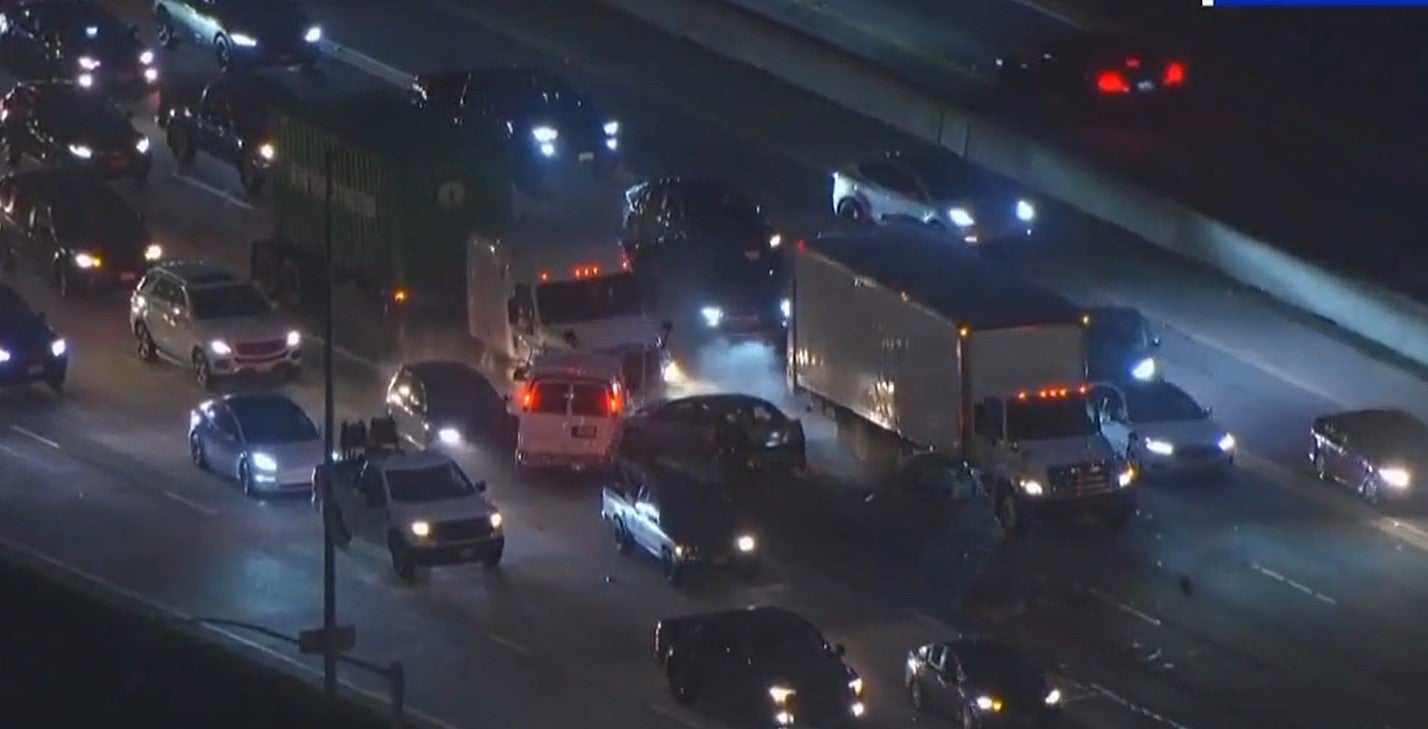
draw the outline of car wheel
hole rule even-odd
[[[1359,489],[1360,494],[1366,502],[1372,505],[1379,505],[1381,500],[1381,489],[1378,480],[1371,476],[1365,478]]]
[[[416,566],[407,547],[403,544],[398,536],[393,535],[388,538],[389,553],[393,569],[398,578],[405,582],[411,582],[416,577]]]
[[[504,546],[494,549],[481,560],[483,566],[487,569],[494,569],[499,566],[503,556]]]
[[[228,40],[224,35],[220,34],[214,38],[214,44],[217,62],[221,70],[226,73],[232,71],[234,63],[232,49]]]
[[[909,699],[912,707],[919,712],[925,712],[927,707],[923,689],[920,682],[915,678],[908,682]]]
[[[201,352],[195,351],[192,357],[192,369],[195,381],[200,387],[206,390],[213,390],[216,386],[216,379],[212,372],[211,366],[206,356]]]
[[[56,263],[52,276],[52,285],[60,297],[66,299],[70,298],[76,293],[73,280],[72,275],[68,266],[62,263]]]
[[[844,198],[837,203],[836,210],[837,216],[850,221],[861,222],[867,220],[867,214],[862,205],[855,198]]]
[[[979,724],[978,717],[971,707],[964,705],[960,713],[959,724],[962,729],[977,729]]]
[[[669,584],[677,587],[683,582],[684,572],[683,566],[679,562],[672,551],[665,549],[662,554],[662,561],[665,577]]]
[[[171,18],[166,11],[161,11],[158,16],[157,20],[156,35],[160,46],[166,49],[172,49],[176,47],[178,43],[178,39],[173,27]]]
[[[618,553],[625,554],[630,552],[633,545],[633,541],[630,533],[624,524],[622,520],[614,520],[614,529],[615,545]]]
[[[22,162],[22,155],[21,150],[18,144],[12,141],[7,141],[5,145],[4,153],[7,166],[12,169],[16,169],[20,167]]]
[[[168,144],[179,167],[184,170],[190,169],[196,158],[196,147],[193,140],[191,131],[185,125],[171,123],[167,132],[167,138]]]
[[[140,323],[135,328],[136,348],[138,356],[142,361],[151,363],[157,361],[157,352],[155,344],[151,335],[146,325]]]
[[[238,472],[238,479],[243,491],[244,495],[250,498],[256,498],[260,495],[252,474],[251,468],[246,460],[239,463]]]
[[[206,453],[201,439],[196,432],[189,435],[189,449],[192,462],[201,470],[208,471],[210,467],[206,457]]]
[[[1013,537],[1020,537],[1026,535],[1030,527],[1030,521],[1021,514],[1021,509],[1015,496],[1007,486],[1000,490],[996,505],[995,513],[1006,534]]]

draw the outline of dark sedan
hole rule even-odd
[[[1000,58],[997,62],[999,82],[1010,91],[1032,93],[1052,100],[1101,104],[1121,102],[1159,101],[1182,90],[1186,84],[1187,68],[1184,60],[1151,50],[1139,42],[1119,36],[1100,34],[1079,34],[1054,40],[1025,54]]]
[[[158,83],[159,73],[154,53],[140,40],[134,27],[124,22],[100,3],[89,0],[43,0],[22,4],[0,16],[0,60],[24,78],[72,80],[80,86],[127,96],[148,92]]]
[[[950,641],[924,645],[911,651],[907,658],[904,678],[912,705],[919,711],[940,713],[956,718],[963,729],[980,729],[984,727],[1046,727],[1055,721],[1063,699],[1060,691],[1041,668],[1033,663],[1018,649],[1001,641],[985,638],[962,638]]]
[[[143,220],[118,193],[91,176],[73,172],[41,169],[15,173],[0,180],[0,251],[8,268],[22,258],[33,263],[52,283],[61,295],[134,286],[147,268],[162,257],[162,248],[152,242]]]
[[[1090,309],[1090,321],[1087,332],[1088,356],[1088,374],[1092,382],[1122,383],[1132,381],[1151,381],[1161,378],[1160,366],[1153,353],[1160,345],[1160,338],[1153,334],[1148,321],[1138,310],[1128,307],[1109,306]]]
[[[634,457],[665,457],[681,463],[712,463],[732,476],[764,473],[787,474],[806,468],[805,438],[802,423],[786,415],[770,402],[748,395],[718,394],[696,396],[667,401],[640,409],[624,421],[619,439],[622,451]]]
[[[158,40],[166,48],[174,48],[181,42],[191,42],[212,48],[220,68],[230,70],[240,66],[269,65],[312,67],[321,55],[322,30],[296,3],[289,0],[156,0],[155,11]]]
[[[129,114],[104,97],[91,93],[68,80],[18,83],[0,102],[0,133],[3,137],[5,161],[11,168],[18,167],[23,156],[31,156],[47,167],[90,171],[102,177],[128,176],[141,183],[147,180],[153,161],[150,140],[133,126]]]
[[[1428,426],[1414,416],[1398,409],[1367,409],[1335,413],[1316,418],[1312,424],[1310,458],[1316,473],[1323,480],[1348,487],[1370,503],[1390,505],[1408,502],[1424,503],[1421,482],[1428,471]]]
[[[467,364],[453,361],[433,360],[404,364],[389,382],[386,396],[387,412],[395,420],[400,436],[423,448],[432,445],[459,446],[466,443],[509,445],[514,435],[514,425],[504,400],[485,376]]]
[[[61,391],[65,382],[69,358],[68,345],[48,324],[44,316],[33,310],[17,292],[0,283],[0,386],[22,385],[34,382],[43,382],[56,392]]]

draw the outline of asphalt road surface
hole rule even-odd
[[[677,591],[665,584],[652,564],[618,555],[598,516],[598,486],[583,480],[516,478],[506,455],[477,449],[457,455],[507,515],[508,551],[498,572],[466,567],[432,572],[413,587],[396,582],[383,554],[361,546],[338,558],[340,613],[358,627],[358,655],[407,664],[412,706],[449,726],[720,727],[721,719],[674,707],[647,650],[651,626],[660,616],[754,603],[786,604],[816,620],[869,680],[872,727],[906,727],[915,721],[900,692],[901,656],[912,645],[958,631],[994,631],[1017,639],[1050,665],[1068,689],[1071,724],[1099,727],[1414,727],[1420,667],[1428,646],[1417,621],[1427,604],[1428,521],[1386,518],[1306,476],[1306,429],[1312,415],[1340,406],[1397,403],[1423,411],[1427,386],[1380,354],[1367,354],[1254,296],[1062,211],[1048,209],[1041,236],[996,255],[1077,299],[1136,304],[1162,324],[1168,375],[1203,400],[1242,442],[1239,470],[1221,482],[1143,485],[1141,514],[1119,539],[1080,526],[1040,529],[1023,543],[1002,544],[984,509],[969,506],[952,529],[921,544],[906,539],[906,525],[867,504],[868,489],[832,444],[827,424],[807,415],[818,475],[771,497],[763,517],[769,567],[751,583],[715,575]],[[138,361],[118,301],[58,302],[39,278],[24,270],[15,281],[72,341],[71,384],[62,398],[38,389],[0,392],[0,534],[8,541],[193,615],[242,619],[293,634],[320,621],[319,522],[303,501],[255,502],[189,463],[183,438],[187,410],[205,397],[181,369]],[[368,1],[314,6],[334,40],[380,65],[405,70],[519,61],[559,67],[610,107],[625,128],[629,170],[643,176],[690,172],[733,179],[763,201],[786,230],[810,232],[827,221],[827,169],[846,158],[907,143],[825,104],[614,16],[550,0],[508,6],[415,0],[398,8]],[[244,261],[246,242],[263,231],[266,201],[241,198],[233,174],[203,164],[181,179],[162,150],[148,189],[114,183],[143,204],[169,252]],[[338,415],[371,415],[398,354],[381,352],[356,331],[341,332]],[[712,384],[774,396],[778,380],[765,353],[737,348],[686,355]],[[285,389],[318,414],[321,384],[311,376]],[[326,63],[325,83],[381,84],[337,63]],[[376,681],[349,672],[352,683],[380,693]],[[206,63],[183,50],[169,64]],[[244,636],[285,656],[290,647]]]
[[[1067,148],[1261,238],[1343,271],[1364,274],[1420,298],[1428,297],[1422,274],[1428,264],[1416,244],[1424,219],[1412,197],[1428,178],[1428,143],[1419,135],[1393,135],[1384,121],[1349,123],[1291,102],[1281,94],[1273,72],[1300,57],[1311,58],[1298,71],[1312,80],[1326,60],[1313,54],[1340,29],[1324,16],[1315,23],[1319,34],[1301,36],[1298,44],[1287,42],[1289,19],[1273,32],[1255,33],[1249,29],[1273,24],[1260,14],[1255,25],[1235,27],[1233,23],[1195,24],[1168,34],[1172,48],[1191,47],[1187,91],[1160,124],[1134,125],[1076,118],[1051,110],[1031,114],[1008,108],[990,93],[997,57],[1020,50],[1036,50],[1040,41],[1090,27],[1075,0],[976,0],[969,2],[858,0],[726,0],[803,30],[962,105],[988,110]],[[1386,61],[1380,70],[1362,69],[1367,55],[1335,48],[1361,71],[1352,76],[1381,99],[1403,99],[1396,120],[1413,120],[1411,98],[1387,88],[1390,78],[1416,78],[1409,63]],[[1214,37],[1225,37],[1229,46],[1257,44],[1275,63],[1238,60],[1204,47]],[[1321,87],[1319,101],[1337,100],[1342,108],[1358,108],[1327,85]],[[1374,49],[1377,36],[1367,31],[1357,36]],[[1400,27],[1416,28],[1421,19]]]

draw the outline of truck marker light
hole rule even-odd
[[[406,303],[409,297],[408,292],[403,288],[396,288],[392,294],[392,299],[394,303],[401,304]]]
[[[971,329],[967,326],[963,326],[958,329],[959,336],[963,338],[969,336]]]
[[[1083,326],[1089,326],[1091,322],[1091,318],[1089,314],[1081,316],[1081,322]]]
[[[539,275],[540,282],[548,282],[550,279],[550,275],[548,271],[541,271]]]
[[[535,406],[537,400],[535,391],[533,387],[529,387],[524,389],[521,396],[522,409],[529,411]]]

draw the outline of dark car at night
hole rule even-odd
[[[178,165],[184,169],[190,168],[201,152],[236,170],[244,190],[255,194],[260,191],[276,156],[276,144],[269,125],[269,113],[283,92],[269,79],[261,75],[221,75],[205,84],[166,84],[160,91],[157,124],[165,133],[167,143]]]
[[[1187,66],[1184,60],[1149,48],[1137,41],[1115,35],[1099,34],[1076,34],[1052,40],[1021,54],[1006,56],[997,60],[998,81],[1003,90],[1015,94],[1026,94],[1042,100],[1094,108],[1118,107],[1124,104],[1160,104],[1182,93],[1186,84]]]
[[[131,115],[104,97],[82,88],[70,80],[18,83],[0,102],[0,134],[3,138],[5,161],[12,168],[18,167],[23,157],[30,156],[49,168],[86,171],[103,178],[130,177],[141,184],[147,180],[153,161],[150,139],[132,125]]]
[[[15,386],[38,382],[43,382],[56,392],[62,391],[65,382],[69,360],[68,344],[48,324],[44,315],[35,311],[14,289],[0,283],[0,386]]]
[[[515,424],[504,399],[487,378],[474,368],[464,363],[446,360],[428,360],[403,364],[388,383],[386,394],[387,412],[396,424],[400,437],[420,447],[438,444],[449,447],[473,444],[492,446],[508,446],[514,442]]]
[[[705,704],[739,714],[752,727],[814,726],[841,727],[860,724],[865,711],[862,679],[845,663],[843,646],[830,644],[818,628],[807,619],[782,607],[757,606],[748,608],[662,619],[654,628],[654,650],[675,700],[684,705]]]
[[[411,89],[413,103],[441,114],[481,135],[504,140],[518,171],[531,179],[543,178],[551,171],[574,165],[608,171],[616,165],[620,144],[620,124],[559,76],[539,69],[515,66],[500,66],[474,69],[430,72],[417,75]]]
[[[1349,488],[1371,504],[1390,506],[1414,505],[1421,508],[1425,503],[1422,484],[1428,471],[1428,425],[1403,410],[1383,408],[1346,411],[1320,416],[1312,423],[1310,459],[1316,473],[1322,480]]]
[[[719,181],[695,178],[667,178],[640,183],[626,191],[621,244],[642,287],[651,292],[664,313],[695,324],[694,328],[736,338],[757,338],[784,343],[788,312],[784,237],[767,219],[762,208],[738,189]]]
[[[1149,323],[1142,313],[1131,307],[1107,306],[1089,309],[1090,321],[1087,330],[1087,359],[1089,379],[1093,382],[1120,383],[1135,381],[1152,381],[1161,378],[1160,364],[1154,355],[1161,341],[1152,331]]]
[[[24,260],[48,278],[61,295],[131,288],[149,267],[162,258],[162,247],[152,242],[144,222],[123,197],[92,176],[74,172],[38,169],[10,175],[0,180],[0,249],[7,265]]]
[[[619,440],[621,451],[633,457],[654,456],[684,463],[713,463],[726,473],[788,475],[806,467],[806,440],[801,420],[789,417],[770,402],[750,395],[730,394],[695,395],[642,407],[622,422]]]
[[[123,21],[101,3],[90,0],[40,0],[21,4],[0,16],[0,61],[23,78],[73,80],[77,85],[124,97],[133,97],[149,92],[160,80],[154,52],[141,41],[134,26]]]
[[[992,729],[996,727],[1051,727],[1059,717],[1063,696],[1044,671],[1013,645],[989,638],[968,637],[920,646],[907,655],[904,677],[910,702],[917,711],[950,717],[965,729]]]
[[[266,65],[311,68],[321,56],[322,28],[293,0],[156,0],[155,5],[156,30],[159,43],[170,50],[181,43],[191,42],[211,49],[220,68],[227,70],[243,67]]]

